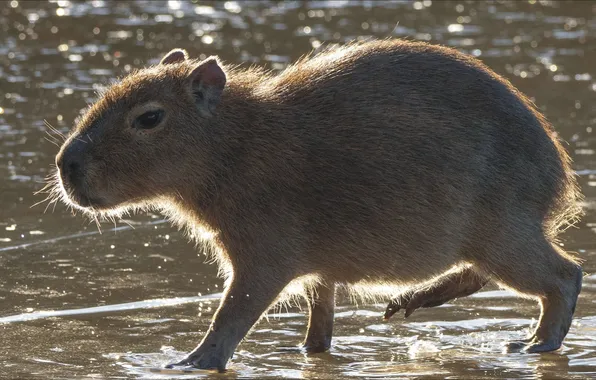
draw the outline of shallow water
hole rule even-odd
[[[381,319],[385,304],[353,305],[341,297],[338,302],[334,343],[330,353],[308,357],[296,348],[303,336],[307,319],[300,308],[272,312],[240,346],[225,377],[338,378],[342,377],[465,378],[596,378],[596,274],[596,219],[596,140],[592,129],[596,126],[596,3],[588,1],[567,2],[535,1],[470,2],[462,1],[421,1],[201,2],[197,4],[176,1],[90,2],[0,1],[0,259],[0,378],[155,378],[223,376],[199,371],[188,374],[151,372],[192,349],[208,326],[222,288],[214,267],[206,264],[184,237],[157,215],[137,215],[116,225],[103,224],[102,233],[80,215],[72,216],[62,204],[44,213],[44,205],[32,207],[44,197],[34,195],[50,170],[57,148],[46,133],[45,120],[65,134],[80,110],[93,100],[97,88],[137,66],[153,63],[172,47],[183,47],[195,55],[217,55],[229,62],[255,62],[277,70],[325,41],[341,42],[356,38],[393,36],[445,43],[477,56],[535,100],[569,145],[586,199],[587,214],[580,224],[562,236],[566,249],[578,252],[585,261],[586,277],[572,328],[561,352],[541,355],[502,355],[502,342],[526,334],[539,316],[536,304],[491,287],[473,296],[434,309],[418,311],[405,321],[399,314],[386,323]]]

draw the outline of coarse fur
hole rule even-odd
[[[567,332],[581,283],[579,260],[554,245],[558,232],[578,219],[580,195],[569,158],[550,125],[527,97],[476,59],[449,48],[417,42],[384,40],[350,44],[307,56],[277,75],[257,68],[245,70],[224,65],[216,58],[196,61],[180,50],[171,51],[158,65],[136,71],[109,87],[78,123],[58,155],[55,193],[68,203],[93,215],[113,216],[135,208],[157,208],[209,250],[227,279],[226,292],[209,333],[196,350],[180,364],[222,369],[245,333],[292,282],[309,299],[310,321],[305,347],[314,353],[329,348],[336,286],[347,286],[360,295],[387,293],[396,297],[395,286],[424,286],[418,297],[397,297],[392,307],[435,305],[475,291],[491,279],[528,297],[536,298],[542,305],[542,319],[531,341],[523,348],[533,352],[557,349]],[[155,128],[139,128],[139,116],[159,109],[163,118]],[[467,281],[453,281],[455,275]]]

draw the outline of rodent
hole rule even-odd
[[[304,347],[309,352],[326,351],[331,345],[336,286],[403,285],[414,289],[392,295],[385,317],[404,307],[408,316],[417,307],[430,307],[477,291],[490,280],[540,302],[542,310],[538,325],[528,341],[514,342],[508,347],[534,353],[558,349],[569,329],[582,281],[581,261],[554,243],[560,229],[581,216],[580,195],[569,157],[550,124],[527,97],[477,59],[443,46],[392,39],[353,43],[309,55],[277,74],[256,68],[242,69],[225,65],[216,57],[194,60],[182,49],[173,49],[155,66],[139,69],[108,88],[79,121],[57,155],[56,193],[66,202],[93,215],[117,214],[130,208],[156,207],[211,251],[226,278],[226,290],[209,330],[197,348],[176,365],[223,370],[242,338],[290,284],[302,284],[311,311]]]

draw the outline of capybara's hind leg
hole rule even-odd
[[[405,309],[405,317],[407,318],[414,311],[419,308],[425,308],[436,307],[454,299],[468,296],[478,291],[489,282],[489,278],[483,275],[479,274],[470,267],[466,267],[460,271],[453,272],[449,272],[429,284],[425,284],[406,291],[398,295],[391,300],[387,307],[384,315],[384,319],[388,319],[401,309]]]
[[[541,306],[541,314],[537,327],[529,341],[512,342],[508,347],[510,351],[522,350],[528,352],[544,352],[559,349],[570,327],[578,296],[581,290],[582,276],[581,267],[568,255],[558,247],[550,243],[542,235],[538,238],[532,239],[509,239],[508,244],[514,243],[507,251],[495,252],[491,255],[486,255],[486,261],[481,264],[483,270],[494,275],[496,281],[521,293],[538,299]]]
[[[561,291],[552,292],[548,295],[541,298],[541,316],[534,334],[534,338],[524,350],[528,352],[544,352],[558,349],[569,330],[575,310],[577,301],[582,285],[582,271],[578,264],[569,262],[567,267],[562,270],[564,281],[561,285]]]
[[[307,292],[307,298],[310,312],[308,328],[305,341],[303,345],[307,352],[312,353],[324,352],[330,348],[333,330],[334,311],[335,303],[335,285],[332,283],[328,284],[321,284],[317,285],[312,289]]]

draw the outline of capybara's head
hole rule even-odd
[[[188,59],[186,51],[176,49],[167,54],[158,65],[136,71],[108,88],[82,117],[64,143],[56,157],[57,168],[55,193],[72,206],[91,212],[104,212],[142,204],[158,197],[175,193],[177,184],[185,183],[185,177],[189,172],[197,173],[188,166],[201,165],[201,155],[207,155],[208,144],[205,140],[226,82],[226,76],[217,59],[212,57],[202,61]]]

